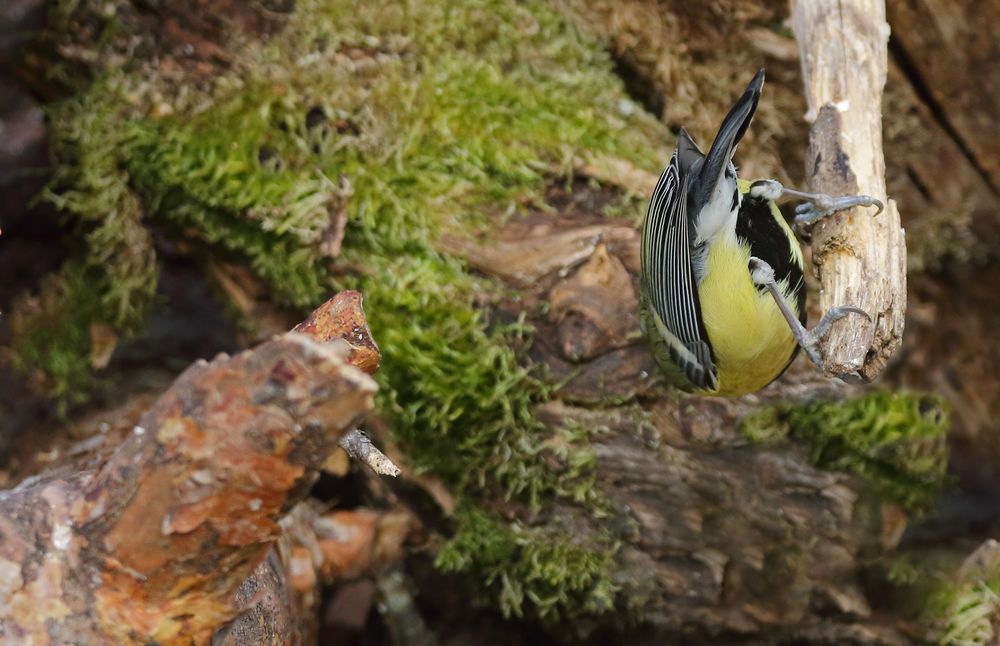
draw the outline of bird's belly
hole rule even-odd
[[[773,381],[786,367],[796,346],[796,342],[786,321],[769,293],[759,291],[753,283],[747,266],[750,258],[750,249],[733,241],[718,240],[709,251],[708,270],[698,286],[703,321],[714,352],[719,373],[719,388],[716,394],[733,396],[756,391]],[[797,300],[786,295],[786,299],[793,308]]]

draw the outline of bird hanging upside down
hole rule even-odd
[[[781,375],[802,347],[813,362],[824,368],[817,346],[834,322],[852,313],[871,319],[865,311],[848,305],[828,310],[813,330],[806,330],[804,266],[799,242],[774,202],[785,195],[808,200],[797,208],[796,227],[808,226],[831,213],[856,206],[877,206],[881,213],[882,204],[869,196],[832,197],[789,190],[774,180],[738,180],[732,157],[756,110],[764,80],[764,69],[759,71],[724,120],[707,156],[682,128],[679,135],[677,149],[654,189],[642,231],[641,262],[641,323],[652,344],[654,356],[672,384],[684,390],[731,397],[759,390]]]

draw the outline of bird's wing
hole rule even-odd
[[[658,332],[668,347],[671,359],[697,388],[713,390],[718,387],[718,373],[709,339],[703,322],[691,256],[691,241],[687,211],[687,181],[680,169],[676,153],[660,177],[652,196],[645,220],[642,241],[643,288],[648,305],[652,309]]]

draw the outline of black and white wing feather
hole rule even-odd
[[[643,227],[641,256],[643,297],[654,316],[657,331],[667,347],[671,360],[696,388],[710,390],[718,389],[718,373],[713,353],[701,315],[695,276],[692,264],[690,225],[687,212],[687,178],[682,174],[676,153],[660,177],[652,196]]]

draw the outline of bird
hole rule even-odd
[[[779,211],[775,200],[787,196],[805,200],[796,208],[795,227],[804,228],[837,211],[858,206],[877,206],[881,213],[882,203],[867,195],[835,197],[789,189],[771,178],[753,181],[739,178],[732,160],[737,146],[747,131],[760,99],[765,73],[761,68],[725,117],[707,154],[703,153],[684,128],[679,132],[676,150],[654,188],[641,231],[640,324],[650,342],[652,353],[669,383],[684,391],[721,396],[738,396],[759,390],[781,376],[802,348],[817,366],[824,367],[817,347],[834,322],[852,314],[872,319],[863,309],[847,305],[830,308],[812,330],[806,328],[806,292],[803,253],[795,233]]]

